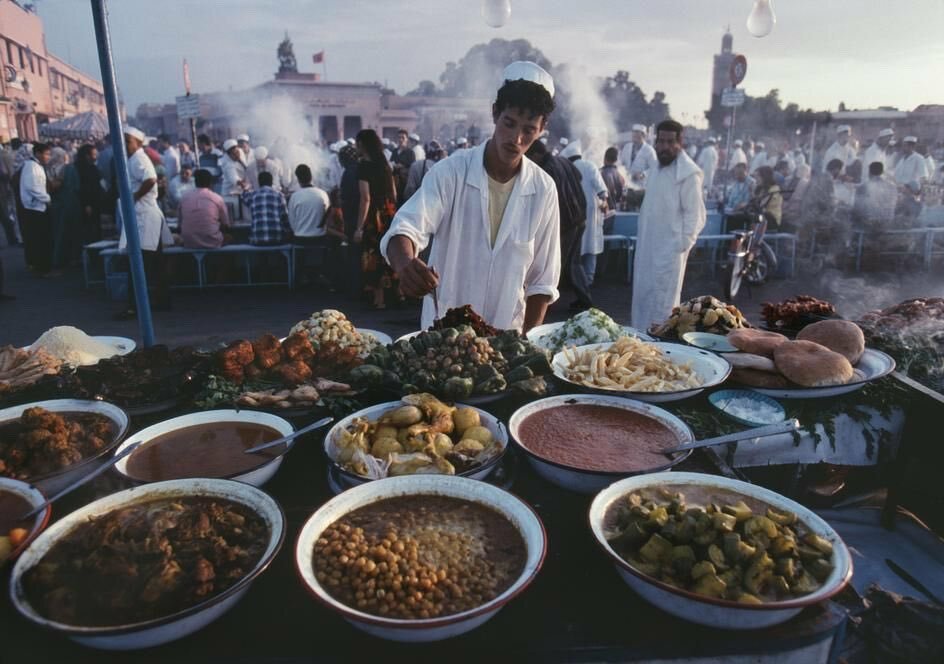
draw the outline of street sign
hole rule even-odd
[[[729,77],[733,87],[735,87],[743,81],[745,77],[747,69],[747,61],[745,55],[738,54],[733,59],[729,69]]]
[[[178,119],[198,118],[200,114],[199,95],[194,94],[192,95],[176,97],[176,106]]]
[[[721,105],[725,107],[735,107],[743,105],[745,100],[745,93],[743,89],[733,88],[725,88],[722,93]]]

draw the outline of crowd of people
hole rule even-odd
[[[612,145],[597,135],[551,141],[545,123],[553,107],[544,96],[554,83],[532,63],[514,63],[494,105],[495,135],[479,146],[476,137],[423,143],[418,135],[401,128],[394,139],[381,138],[372,128],[330,145],[305,145],[303,160],[285,138],[271,146],[254,145],[245,133],[218,143],[201,133],[195,145],[163,135],[153,139],[131,126],[124,129],[124,142],[145,267],[156,310],[170,305],[162,249],[172,245],[208,250],[239,241],[260,247],[293,243],[320,249],[324,260],[301,263],[301,279],[330,289],[347,288],[377,308],[438,289],[439,299],[461,305],[476,300],[456,280],[480,281],[480,275],[464,272],[458,252],[473,252],[479,264],[515,274],[480,286],[483,311],[496,307],[497,321],[534,324],[558,294],[555,273],[574,290],[573,310],[591,307],[606,232],[617,210],[642,203],[634,270],[633,323],[645,327],[678,302],[688,254],[705,224],[706,210],[717,207],[733,228],[756,203],[773,228],[797,232],[816,227],[840,250],[854,224],[869,229],[907,228],[916,222],[927,187],[943,184],[944,172],[913,135],[896,142],[893,129],[884,129],[862,150],[847,125],[838,126],[834,144],[812,155],[786,141],[735,140],[727,151],[714,136],[690,143],[679,124],[668,120],[653,128],[636,124],[626,145]],[[0,215],[9,244],[23,244],[28,268],[38,276],[53,277],[81,258],[82,245],[118,234],[125,246],[111,143],[11,142],[0,154]],[[527,230],[504,231],[506,216],[528,216]],[[528,196],[548,186],[555,205]],[[556,226],[553,240],[543,238],[535,225]],[[524,297],[513,288],[504,296],[499,290],[525,279]],[[121,317],[135,316],[131,297]],[[519,135],[501,143],[512,124]],[[542,302],[530,307],[529,293]],[[429,251],[432,235],[442,239]]]

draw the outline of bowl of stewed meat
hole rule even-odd
[[[220,617],[237,602],[273,560],[284,539],[284,514],[276,501],[255,487],[230,480],[192,478],[147,484],[107,496],[69,514],[44,531],[20,556],[11,572],[10,593],[12,604],[27,620],[91,647],[113,650],[126,650],[152,647],[186,636]]]
[[[296,544],[296,567],[304,585],[315,598],[361,630],[387,640],[410,642],[436,641],[456,636],[482,625],[529,586],[543,564],[547,541],[542,522],[531,507],[510,493],[489,484],[461,477],[438,475],[412,475],[378,480],[352,488],[330,500],[311,516],[302,529]]]
[[[563,488],[582,493],[593,493],[624,477],[667,470],[689,456],[692,451],[668,452],[695,440],[689,426],[667,411],[654,405],[614,396],[596,395],[563,395],[539,400],[524,406],[514,413],[509,422],[509,435],[526,455],[531,465],[541,477]]]
[[[107,402],[91,400],[59,399],[31,403],[0,410],[0,475],[32,484],[44,492],[51,495],[99,467],[124,438],[128,431],[130,422],[124,410]]]

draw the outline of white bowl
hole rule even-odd
[[[860,380],[854,380],[845,384],[822,387],[806,388],[799,387],[793,388],[770,388],[750,387],[755,391],[770,397],[784,399],[807,399],[833,397],[857,391],[869,383],[880,379],[892,373],[896,367],[896,362],[892,357],[881,351],[867,347],[855,366],[865,377]]]
[[[329,462],[337,469],[339,481],[345,489],[374,481],[347,470],[335,461],[336,453],[336,442],[344,429],[352,423],[355,418],[363,417],[373,421],[389,411],[404,405],[403,401],[394,401],[379,404],[354,413],[336,423],[328,432],[324,440],[324,450]],[[457,474],[459,476],[482,481],[495,470],[507,451],[508,441],[508,433],[504,425],[491,414],[478,408],[456,403],[457,408],[471,407],[479,413],[482,425],[490,431],[495,439],[502,447],[502,452],[488,462],[476,468]]]
[[[693,372],[702,380],[702,384],[698,387],[675,391],[655,392],[633,391],[590,386],[567,379],[566,373],[569,363],[563,350],[556,354],[552,361],[553,375],[563,382],[593,393],[615,395],[652,403],[676,401],[694,396],[706,389],[724,383],[731,371],[731,366],[723,357],[711,352],[682,344],[661,342],[648,342],[661,350],[667,359],[680,364],[691,363]],[[605,350],[612,346],[612,342],[593,344],[576,347],[577,352],[592,350]]]
[[[291,423],[281,417],[264,412],[248,410],[228,410],[224,409],[192,413],[167,420],[146,428],[132,435],[115,451],[116,456],[130,445],[140,442],[146,443],[167,433],[195,425],[219,422],[242,422],[263,425],[278,431],[280,437],[291,434],[295,429]],[[282,449],[281,453],[267,462],[251,470],[218,479],[231,479],[259,487],[272,478],[279,468],[285,456],[296,441],[291,439]],[[115,469],[128,480],[141,483],[141,480],[129,475],[127,469],[132,454],[116,463]]]
[[[112,441],[96,455],[89,457],[55,472],[26,479],[47,495],[54,495],[73,482],[95,470],[109,457],[116,446],[123,440],[129,429],[130,421],[126,412],[117,406],[103,401],[66,399],[58,399],[29,403],[0,410],[0,424],[19,418],[25,410],[34,407],[39,407],[54,413],[71,412],[94,413],[106,416],[114,423],[117,429]]]
[[[104,497],[64,517],[43,532],[18,560],[13,569],[10,582],[10,598],[16,609],[27,619],[41,626],[64,635],[85,646],[109,650],[127,650],[153,647],[181,638],[198,630],[217,619],[238,602],[254,580],[269,566],[282,544],[285,535],[284,514],[276,501],[260,490],[249,485],[228,480],[195,478],[142,485]],[[237,502],[254,510],[269,525],[270,537],[264,553],[253,569],[231,587],[199,604],[170,615],[136,623],[103,627],[76,626],[51,620],[36,612],[27,599],[22,583],[24,574],[38,563],[57,541],[90,518],[138,503],[165,497],[208,496]]]
[[[8,492],[24,498],[34,509],[46,502],[46,496],[37,488],[25,482],[0,476],[0,492]],[[4,563],[13,561],[20,555],[48,524],[52,511],[52,505],[47,505],[41,512],[34,516],[29,528],[29,535],[18,547],[14,548],[8,557],[0,563],[1,568]]]
[[[527,340],[537,347],[547,350],[557,351],[553,349],[546,343],[548,337],[565,325],[567,321],[543,324],[530,329],[526,336]],[[638,338],[644,341],[654,341],[653,337],[630,326],[621,326],[622,330],[625,335]]]
[[[136,342],[132,339],[126,337],[114,336],[96,335],[90,337],[94,340],[98,342],[114,348],[115,352],[112,357],[126,355],[136,349]],[[25,350],[33,350],[36,342],[23,348]]]
[[[697,624],[724,629],[758,629],[785,622],[808,606],[824,601],[841,591],[853,576],[852,560],[848,549],[837,533],[819,516],[797,503],[767,489],[744,482],[723,477],[698,473],[672,472],[633,477],[616,482],[597,495],[590,506],[589,521],[591,530],[598,543],[615,565],[620,576],[637,594],[668,613]],[[603,530],[604,518],[614,503],[633,491],[653,487],[684,492],[690,486],[709,487],[742,494],[780,510],[792,511],[809,530],[833,543],[833,571],[816,592],[798,598],[755,605],[743,604],[733,601],[710,598],[663,583],[637,570],[619,556],[606,541]]]
[[[532,508],[514,495],[489,484],[455,476],[435,475],[414,475],[389,478],[361,485],[334,497],[315,512],[304,525],[297,540],[295,553],[297,569],[305,586],[316,599],[340,615],[357,628],[374,636],[388,640],[408,642],[429,642],[453,637],[475,629],[486,622],[530,584],[542,566],[547,547],[546,534],[541,520]],[[312,560],[314,544],[326,528],[346,514],[358,508],[388,497],[432,494],[474,501],[498,511],[517,528],[525,542],[527,553],[524,569],[516,581],[496,598],[474,609],[444,617],[412,620],[387,618],[359,611],[340,602],[327,593],[315,576]]]
[[[559,395],[538,400],[524,406],[515,412],[509,421],[509,435],[525,453],[533,469],[544,479],[564,489],[586,494],[596,493],[618,479],[629,476],[666,470],[690,456],[691,450],[679,453],[672,459],[666,459],[665,465],[640,472],[612,472],[589,470],[563,464],[541,456],[522,443],[519,431],[522,421],[532,414],[555,407],[577,404],[613,407],[652,417],[672,430],[679,437],[678,446],[694,441],[694,435],[686,424],[674,415],[656,406],[615,396],[593,395]]]

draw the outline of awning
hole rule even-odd
[[[88,111],[71,117],[44,124],[39,127],[39,134],[44,137],[55,138],[88,139],[100,139],[109,134],[107,118],[94,111]]]

